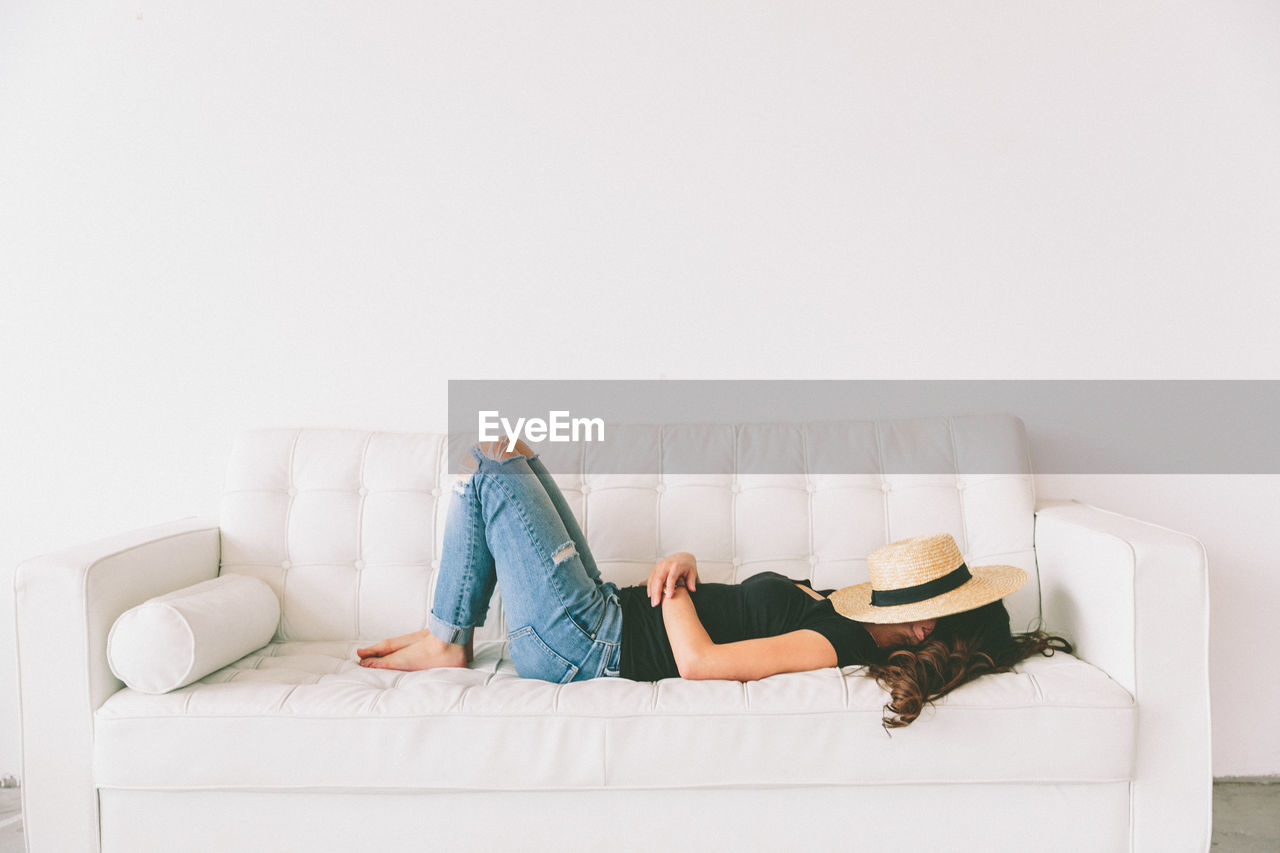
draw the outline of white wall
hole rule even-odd
[[[0,775],[18,770],[10,587],[14,563],[37,552],[186,514],[214,512],[230,438],[246,425],[328,425],[414,430],[443,427],[447,378],[1120,378],[1273,378],[1279,363],[1276,221],[1280,221],[1280,8],[1271,2],[661,3],[178,2],[29,0],[0,6],[0,587]],[[1280,499],[1275,478],[1044,484],[1201,536],[1212,557],[1216,774],[1280,773],[1280,732],[1255,723],[1278,700],[1274,661],[1253,637],[1271,631],[1280,593],[1270,534]]]

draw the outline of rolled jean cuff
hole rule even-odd
[[[462,626],[454,625],[439,618],[434,612],[429,613],[428,630],[439,639],[455,644],[464,644],[472,638],[474,626]]]

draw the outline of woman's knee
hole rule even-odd
[[[518,456],[531,457],[533,453],[532,449],[522,440],[517,440],[513,449],[509,448],[506,439],[496,441],[475,443],[474,447],[480,454],[487,458],[499,461],[510,459]],[[473,453],[466,453],[463,457],[458,474],[460,481],[454,489],[460,490],[463,485],[468,482],[480,466]]]
[[[500,439],[492,442],[478,442],[475,446],[482,454],[491,459],[502,460],[513,458],[518,455],[528,457],[533,456],[533,451],[523,440],[517,439],[513,448],[507,439]]]

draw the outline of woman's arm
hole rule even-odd
[[[682,677],[691,678],[701,659],[714,644],[698,616],[691,597],[684,586],[678,584],[674,589],[673,594],[662,599],[662,616],[667,634],[678,669]]]
[[[691,597],[683,587],[677,587],[673,596],[663,599],[663,619],[680,675],[687,679],[726,679],[742,681],[756,680],[776,673],[808,670],[836,666],[838,662],[836,651],[827,638],[812,629],[802,629],[775,636],[720,644],[714,643],[699,619]]]

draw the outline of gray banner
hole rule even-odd
[[[449,382],[450,461],[455,468],[465,450],[478,439],[517,436],[531,445],[555,474],[588,471],[637,474],[860,473],[910,474],[1001,473],[1280,474],[1280,443],[1275,436],[1280,408],[1279,380],[453,380]]]

